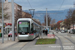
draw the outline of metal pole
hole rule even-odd
[[[14,0],[12,0],[12,41],[15,41],[14,30]]]
[[[47,14],[47,7],[46,9],[46,29],[48,27],[48,23]]]
[[[32,13],[32,19],[34,17],[34,13],[35,9],[29,9],[30,13],[31,14]],[[33,10],[33,13],[30,11],[31,10]]]
[[[2,43],[4,43],[4,16],[3,9],[4,5],[3,7],[4,3],[4,0],[2,0]]]

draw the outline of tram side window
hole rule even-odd
[[[39,26],[35,25],[35,29],[37,33],[38,32],[38,28],[37,27]]]
[[[33,26],[33,33],[36,33],[37,32],[36,28],[36,25],[34,23]]]
[[[33,32],[33,24],[31,24],[31,32]]]

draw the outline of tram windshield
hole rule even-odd
[[[19,22],[18,25],[18,32],[29,32],[30,30],[30,22]]]

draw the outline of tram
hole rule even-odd
[[[41,26],[34,21],[32,20],[34,19],[28,18],[21,18],[17,20],[17,30],[18,36],[18,40],[32,40],[38,36],[39,36],[41,28]]]

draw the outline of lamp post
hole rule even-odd
[[[3,7],[4,3],[4,0],[2,0],[2,43],[4,43],[4,16],[3,9],[4,5]]]
[[[48,28],[48,22],[47,11],[47,7],[46,9],[46,28]]]
[[[14,28],[14,0],[10,1],[12,2],[12,41],[15,41],[14,30],[15,26]]]
[[[32,18],[34,17],[34,13],[35,9],[30,9],[29,8],[30,14],[32,14]],[[30,12],[32,11],[30,10],[33,10],[33,13]]]

